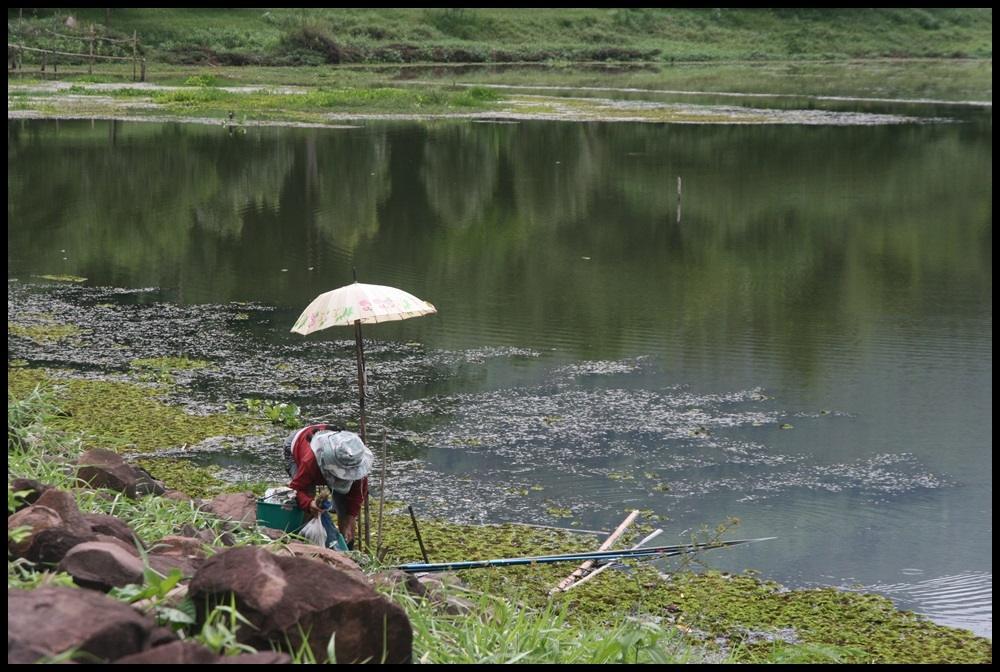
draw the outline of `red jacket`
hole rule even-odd
[[[297,467],[296,476],[288,485],[297,492],[297,502],[300,509],[308,510],[315,495],[315,486],[327,486],[326,481],[316,462],[315,455],[310,446],[310,441],[316,432],[327,429],[327,425],[312,425],[301,433],[292,447],[292,455]],[[347,494],[348,515],[355,517],[359,515],[362,505],[368,494],[368,478],[354,481],[350,490]]]

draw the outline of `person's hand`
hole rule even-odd
[[[353,541],[355,532],[355,525],[357,518],[356,516],[345,516],[343,520],[338,522],[338,528],[347,543],[349,544]]]
[[[310,517],[315,517],[321,513],[321,510],[316,501],[316,499],[312,499],[309,504],[309,508],[308,510]]]

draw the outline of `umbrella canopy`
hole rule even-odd
[[[408,319],[438,312],[433,305],[397,288],[381,285],[365,284],[356,282],[320,295],[307,306],[291,330],[304,335],[333,326],[350,326],[358,323],[365,324]]]

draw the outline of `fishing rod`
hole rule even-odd
[[[547,564],[572,561],[601,560],[610,561],[631,558],[656,557],[669,557],[698,551],[769,540],[777,537],[700,543],[621,550],[613,550],[527,557],[438,563],[410,563],[396,566],[395,569],[413,573],[422,572],[426,573],[479,568],[539,564]]]

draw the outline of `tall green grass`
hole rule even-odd
[[[423,663],[450,664],[557,664],[642,663],[665,664],[725,662],[728,655],[708,652],[685,641],[678,631],[660,627],[651,621],[626,617],[611,626],[570,626],[567,621],[568,603],[557,607],[553,602],[538,610],[515,606],[503,599],[484,594],[476,596],[469,613],[447,616],[434,609],[430,603],[402,592],[394,592],[390,596],[406,610],[414,631],[414,660]]]
[[[717,60],[833,59],[899,57],[992,58],[992,10],[988,8],[625,8],[492,8],[466,8],[213,9],[101,9],[93,8],[8,10],[9,37],[53,41],[45,29],[66,31],[65,18],[72,14],[83,30],[93,23],[100,32],[123,37],[139,32],[147,58],[176,63],[283,65],[315,65],[327,63],[648,60],[663,62]]]
[[[140,538],[147,541],[156,541],[188,523],[198,529],[208,529],[220,536],[230,528],[225,522],[198,509],[193,502],[182,502],[167,498],[151,496],[131,499],[120,493],[112,494],[105,490],[85,487],[75,477],[75,462],[84,450],[82,437],[78,434],[54,429],[50,423],[62,414],[50,390],[39,385],[22,397],[8,396],[8,512],[14,511],[18,497],[9,484],[12,478],[32,479],[47,485],[73,492],[80,510],[84,513],[96,513],[116,516],[131,527]],[[256,530],[239,527],[232,532],[240,543],[249,544],[271,543],[271,539]]]

